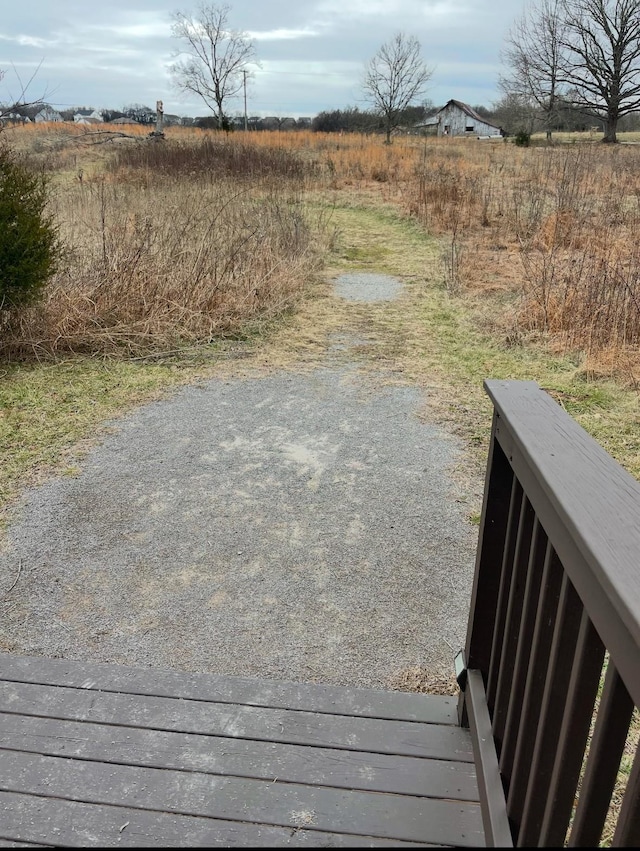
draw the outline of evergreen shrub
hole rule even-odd
[[[48,194],[48,182],[45,175],[34,172],[25,165],[5,146],[0,146],[0,310],[26,306],[38,299],[50,277],[55,272],[61,256],[61,245],[56,224],[47,210]]]

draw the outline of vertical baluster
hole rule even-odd
[[[485,678],[489,669],[500,583],[500,569],[503,559],[509,512],[514,481],[514,476],[509,462],[495,437],[498,416],[495,412],[490,443],[480,528],[467,634],[465,646],[466,661],[469,668],[480,670]],[[467,721],[463,693],[458,704],[458,712],[461,724],[466,725]]]
[[[540,598],[540,591],[544,572],[551,554],[551,548],[547,536],[536,518],[531,546],[522,611],[517,637],[517,647],[502,740],[500,767],[506,789],[509,788],[516,748],[520,723],[524,716],[524,700],[525,688],[534,645],[534,633]]]
[[[571,831],[569,845],[574,847],[597,846],[600,841],[626,740],[634,706],[632,700],[613,663],[609,661],[602,695],[598,709],[593,737],[590,747],[579,797],[579,801]]]
[[[587,613],[583,609],[581,619],[580,628],[565,699],[562,720],[540,836],[540,845],[563,846],[569,824],[581,767],[585,750],[604,658],[604,647]]]
[[[486,692],[489,709],[492,716],[495,701],[504,637],[504,633],[516,551],[516,547],[523,520],[524,498],[522,487],[514,477],[500,573],[500,584],[495,619],[495,623],[487,681]]]
[[[549,784],[553,767],[563,714],[567,684],[570,678],[575,648],[583,610],[581,602],[568,577],[564,574],[550,653],[549,668],[545,682],[539,721],[533,749],[530,775],[524,802],[522,820],[517,839],[517,845],[537,846],[545,810]]]
[[[541,709],[545,683],[548,672],[552,640],[555,628],[564,573],[562,566],[553,547],[548,547],[546,556],[532,644],[532,653],[524,691],[523,705],[515,751],[512,774],[507,803],[510,821],[517,836],[521,824]]]
[[[534,526],[536,522],[534,511],[528,499],[523,497],[514,560],[513,571],[508,602],[499,672],[497,682],[492,727],[495,740],[502,745],[510,694],[512,687],[518,639],[520,628],[528,568],[532,552]]]

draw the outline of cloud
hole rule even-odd
[[[315,7],[314,13],[324,25],[339,24],[350,21],[362,24],[366,21],[381,21],[388,20],[392,30],[405,28],[409,30],[419,22],[441,23],[447,21],[458,21],[460,17],[472,12],[472,7],[467,3],[461,3],[455,0],[351,0],[347,3],[342,0],[321,0]]]
[[[56,42],[55,40],[49,40],[32,36],[19,34],[12,36],[10,36],[0,33],[0,40],[19,45],[21,47],[34,47],[41,49],[55,46]]]
[[[168,38],[170,35],[170,26],[167,21],[155,20],[150,19],[144,22],[121,25],[117,24],[107,26],[91,27],[87,27],[87,31],[97,31],[103,34],[108,34],[120,37],[126,39],[137,40],[161,38]]]
[[[393,16],[402,7],[407,5],[397,0],[363,0],[351,0],[347,3],[342,0],[322,0],[316,5],[315,13],[326,19],[357,19]]]
[[[280,28],[268,31],[249,31],[248,36],[252,39],[258,41],[282,41],[310,37],[315,37],[321,35],[319,31],[310,27],[306,27],[298,29],[294,29]]]

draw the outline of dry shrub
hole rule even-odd
[[[549,251],[554,247],[570,247],[575,244],[576,228],[576,216],[574,211],[570,209],[559,209],[543,217],[535,239],[535,244],[543,251]]]
[[[407,209],[433,232],[447,234],[460,249],[457,282],[471,286],[481,277],[481,285],[499,289],[497,280],[504,278],[512,286],[517,275],[522,297],[517,317],[521,329],[542,331],[567,349],[582,350],[593,363],[601,352],[609,364],[611,347],[625,351],[625,363],[633,349],[640,358],[640,280],[637,273],[639,257],[635,236],[640,225],[640,152],[637,148],[588,145],[519,149],[512,145],[480,144],[469,141],[445,145],[431,139],[418,166],[408,196]]]
[[[553,153],[544,158],[546,174],[538,170],[539,188],[530,192],[528,210],[536,210],[535,219],[519,232],[523,277],[523,307],[519,315],[524,325],[538,328],[562,338],[569,348],[583,350],[589,355],[608,350],[613,346],[624,348],[640,345],[640,276],[638,270],[639,253],[634,236],[638,223],[638,207],[628,196],[628,187],[621,185],[621,178],[626,182],[632,175],[621,170],[618,158],[602,159],[601,151],[592,149]],[[544,191],[545,204],[539,203],[538,198]]]
[[[251,142],[210,134],[195,139],[187,137],[166,143],[160,142],[119,148],[109,164],[109,169],[112,173],[165,175],[192,177],[196,175],[216,180],[225,177],[247,180],[263,179],[301,179],[313,167],[294,152],[273,146],[257,146]]]
[[[76,183],[58,196],[56,213],[67,249],[66,263],[47,289],[43,304],[15,315],[2,343],[5,355],[43,354],[63,351],[140,353],[181,343],[208,340],[216,336],[239,333],[248,321],[273,315],[290,306],[317,265],[310,229],[303,216],[299,180],[278,178],[279,188],[248,178],[174,174],[169,170],[134,169],[128,165],[128,180],[104,178]],[[161,147],[150,142],[149,149]]]

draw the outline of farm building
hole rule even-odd
[[[437,136],[445,136],[501,137],[501,129],[483,118],[468,105],[452,99],[433,117],[437,120]]]

